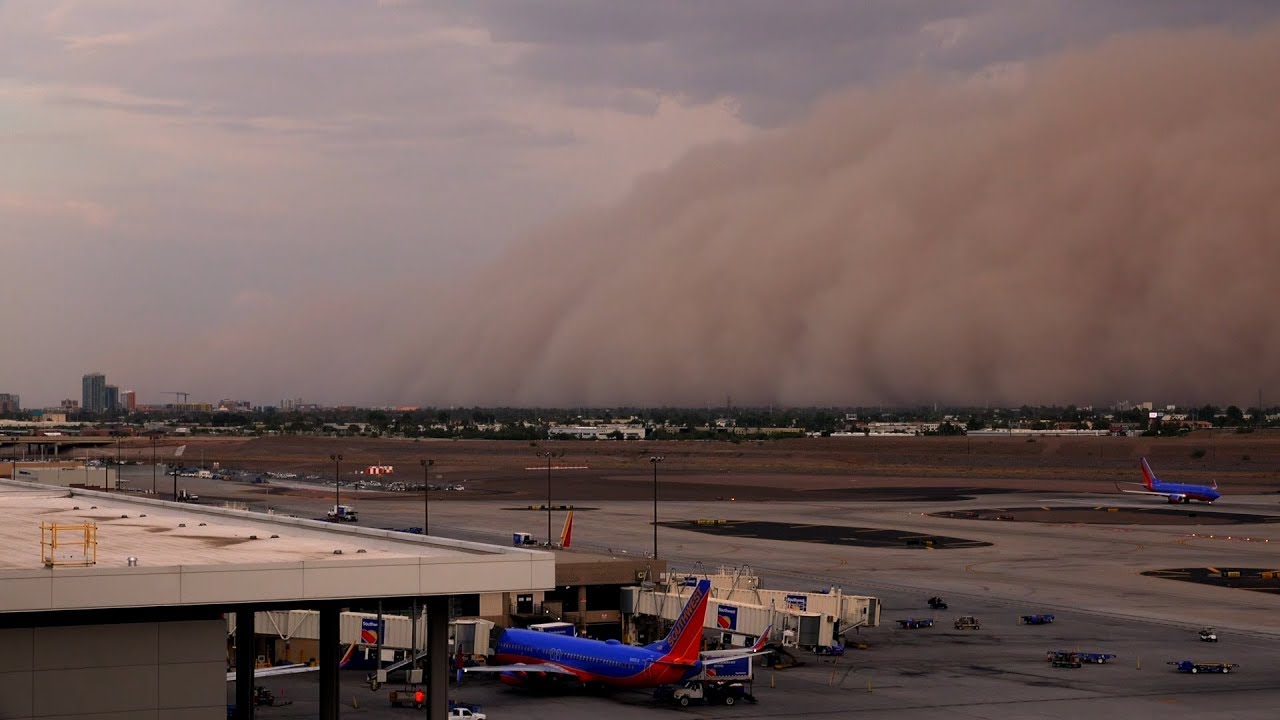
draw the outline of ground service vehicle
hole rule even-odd
[[[1034,625],[1049,624],[1054,622],[1054,615],[1050,614],[1032,614],[1030,615],[1024,615],[1020,617],[1019,624]]]
[[[765,656],[765,663],[770,667],[776,669],[784,669],[806,664],[787,649],[779,645],[771,645],[768,652]]]
[[[981,626],[979,620],[973,616],[960,616],[955,619],[954,624],[955,629],[960,630],[978,630]]]
[[[448,716],[449,720],[487,720],[487,716],[483,713],[475,712],[467,708],[459,707],[455,707],[450,709]]]
[[[931,609],[947,609],[948,607],[947,603],[940,597],[935,596],[928,599],[928,603]]]
[[[728,706],[734,705],[739,701],[756,702],[754,696],[747,692],[744,683],[731,681],[717,682],[692,680],[687,682],[682,686],[671,691],[671,700],[681,707],[686,707],[692,703],[721,704]]]
[[[1202,673],[1228,673],[1238,666],[1237,664],[1220,662],[1197,662],[1189,660],[1167,662],[1174,667],[1179,672],[1195,674]]]
[[[1075,653],[1055,651],[1051,651],[1048,655],[1048,659],[1051,663],[1053,667],[1078,668],[1082,666],[1081,660]]]
[[[903,629],[915,629],[932,627],[935,622],[931,619],[921,619],[909,618],[907,619],[901,619],[897,621]]]
[[[1204,627],[1199,632],[1199,640],[1205,642],[1218,642],[1218,637],[1214,628],[1210,627]]]
[[[327,514],[328,519],[335,522],[358,522],[358,513],[355,509],[348,505],[342,505],[340,504],[333,507]]]
[[[416,709],[421,709],[425,706],[426,694],[421,690],[404,690],[400,691],[392,690],[389,695],[390,704],[394,707],[412,707]]]
[[[1083,663],[1103,664],[1118,657],[1114,654],[1098,652],[1062,651],[1051,651],[1046,652],[1046,660],[1052,662],[1056,657],[1066,655],[1071,655]]]

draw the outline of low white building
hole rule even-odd
[[[619,438],[625,440],[643,440],[646,435],[645,427],[638,425],[606,424],[599,425],[553,425],[548,430],[550,437],[570,437],[587,440],[603,440]]]

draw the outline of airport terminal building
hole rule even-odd
[[[321,719],[338,717],[340,618],[343,608],[386,600],[401,603],[419,600],[426,608],[426,643],[429,654],[429,718],[446,718],[447,626],[451,598],[461,595],[546,591],[556,586],[552,553],[250,513],[246,511],[179,504],[119,494],[0,481],[0,584],[0,640],[8,650],[0,658],[0,718],[216,720],[226,717],[228,613],[236,618],[236,694],[239,717],[251,718],[254,665],[254,612],[270,610],[315,610],[318,614],[318,655]]]

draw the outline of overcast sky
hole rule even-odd
[[[193,400],[240,398],[267,404],[288,396],[329,403],[433,403],[430,392],[369,381],[381,363],[362,363],[413,332],[412,320],[493,290],[459,281],[563,214],[620,202],[637,179],[668,167],[690,149],[707,143],[748,141],[800,121],[820,97],[850,87],[873,87],[903,73],[955,76],[1013,73],[1026,61],[1135,31],[1217,25],[1242,30],[1280,16],[1280,3],[1236,1],[863,0],[581,1],[251,0],[0,0],[0,392],[19,393],[27,407],[80,398],[80,375],[97,370],[144,402],[165,402],[164,390],[190,391]],[[447,287],[449,294],[424,306],[430,288]],[[254,376],[258,359],[277,373]]]

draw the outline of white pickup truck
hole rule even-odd
[[[474,712],[466,708],[454,708],[449,711],[448,720],[487,720],[487,716],[483,713]]]
[[[337,505],[327,512],[327,516],[331,521],[340,522],[358,522],[358,513],[355,509],[348,505]]]

